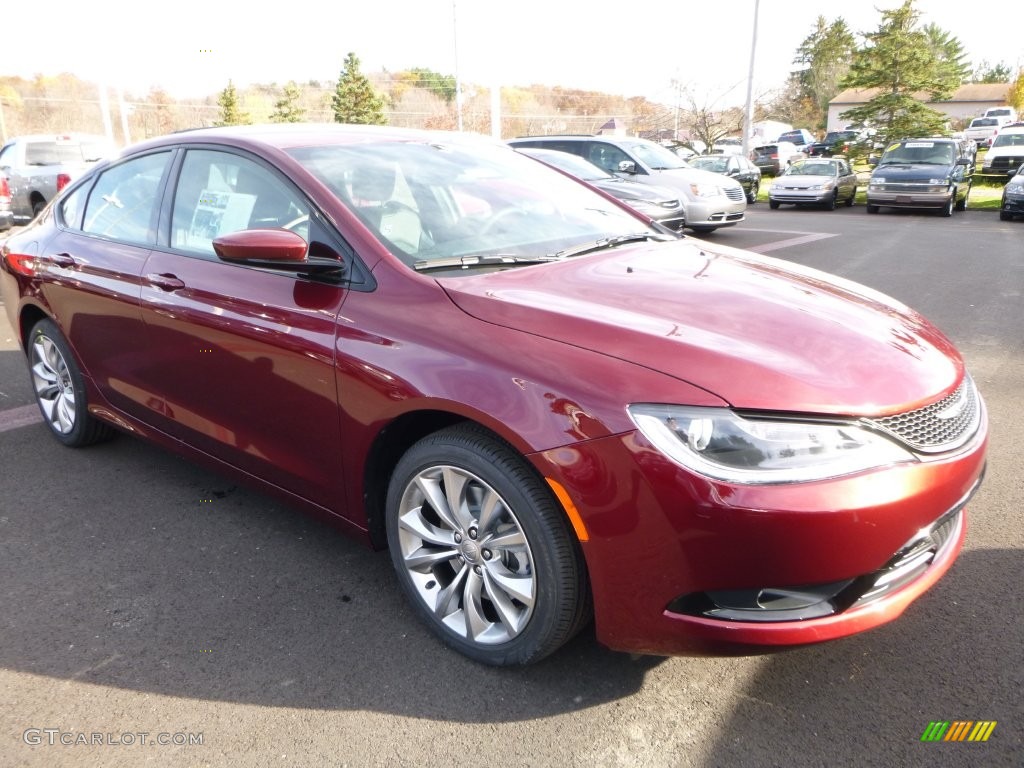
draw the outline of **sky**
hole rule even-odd
[[[635,4],[597,0],[516,0],[512,4],[483,0],[389,0],[351,3],[290,2],[241,4],[212,0],[176,0],[161,6],[121,0],[48,0],[37,33],[4,35],[0,74],[28,77],[65,71],[140,95],[159,85],[178,99],[220,92],[230,78],[236,85],[309,80],[336,81],[348,51],[357,53],[363,73],[421,68],[457,75],[464,86],[561,86],[676,103],[678,87],[702,107],[717,108],[741,104],[745,101],[756,0],[649,0]],[[760,0],[754,74],[754,98],[783,86],[799,43],[812,32],[819,14],[830,22],[841,16],[855,34],[875,30],[881,21],[880,10],[898,7],[901,0]],[[922,23],[934,23],[959,39],[971,61],[1024,66],[1024,36],[1008,21],[1019,16],[1019,0],[987,0],[984,13],[971,14],[963,0],[917,0]]]

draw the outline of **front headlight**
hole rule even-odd
[[[733,483],[754,484],[804,482],[837,477],[897,463],[916,461],[914,455],[890,439],[850,422],[801,420],[793,418],[743,417],[727,409],[655,404],[632,404],[627,410],[639,430],[659,451],[683,467],[709,477]]]
[[[1009,183],[1005,189],[1006,192],[1010,194],[1024,194],[1024,183]]]
[[[690,186],[691,192],[698,197],[714,197],[721,196],[723,193],[720,187],[716,185],[703,183],[692,183]]]
[[[655,204],[641,200],[624,200],[624,202],[635,210],[651,218],[655,218],[665,213],[665,209]]]

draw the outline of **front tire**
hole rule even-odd
[[[773,200],[769,199],[769,207],[771,210],[775,210],[779,209],[780,205],[780,202]]]
[[[747,195],[747,201],[750,205],[756,203],[757,198],[759,191],[759,182],[753,182]]]
[[[873,205],[869,203],[866,206],[866,212],[870,214],[877,214],[879,211],[879,205]]]
[[[473,425],[457,425],[421,439],[399,460],[388,487],[386,520],[390,553],[400,584],[422,620],[446,644],[478,662],[497,666],[533,663],[555,651],[576,633],[588,615],[587,583],[582,558],[565,515],[544,482],[520,455],[493,434]]]
[[[834,210],[837,206],[838,194],[838,190],[834,190],[830,197],[821,205],[826,210],[830,211]]]
[[[50,431],[60,442],[69,447],[82,447],[110,438],[114,433],[110,426],[97,420],[89,414],[84,380],[67,341],[54,322],[45,318],[38,321],[30,331],[28,352],[31,377],[37,404]]]
[[[956,191],[954,189],[953,193],[947,202],[941,210],[941,215],[944,217],[951,217],[953,213],[955,206]]]

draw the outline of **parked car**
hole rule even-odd
[[[751,160],[764,174],[777,175],[785,170],[789,165],[798,160],[806,158],[808,156],[793,144],[786,142],[777,142],[754,147],[751,151]]]
[[[730,649],[802,644],[847,636],[894,620],[950,568],[965,542],[967,505],[983,475],[988,431],[985,405],[952,342],[916,312],[874,290],[781,260],[670,234],[589,186],[486,137],[371,126],[274,125],[199,130],[152,139],[93,169],[0,250],[0,296],[25,357],[45,429],[67,447],[84,447],[119,430],[173,450],[295,503],[376,547],[387,548],[411,608],[442,641],[477,661],[498,665],[531,663],[557,650],[594,615],[598,641],[616,649],[657,654],[690,652],[711,642]],[[41,476],[78,461],[70,455],[40,467]],[[932,604],[938,622],[955,606]]]
[[[857,191],[857,177],[846,160],[841,158],[814,158],[794,163],[771,183],[769,190],[769,205],[771,209],[778,209],[782,203],[791,203],[797,205],[811,204],[820,206],[828,210],[834,210],[841,201],[848,207],[853,205]]]
[[[1015,108],[1006,104],[1001,106],[988,108],[984,113],[984,117],[989,118],[996,118],[1001,125],[1017,122],[1018,116]]]
[[[1010,220],[1017,216],[1024,216],[1024,163],[1018,168],[1014,177],[1004,186],[1000,206],[1000,220]]]
[[[845,130],[841,131],[829,131],[821,141],[813,142],[804,149],[808,157],[830,157],[837,154],[848,155],[851,149],[860,139],[860,134],[854,130]]]
[[[780,134],[776,143],[789,143],[794,145],[803,151],[815,142],[815,137],[808,129],[793,129]]]
[[[979,146],[990,147],[993,140],[999,130],[999,120],[994,117],[979,117],[973,119],[964,131],[964,137],[975,141]]]
[[[537,136],[512,139],[508,143],[516,148],[529,147],[553,149],[578,155],[614,175],[646,184],[668,187],[678,194],[684,206],[686,227],[698,233],[707,234],[718,228],[735,225],[745,219],[746,201],[743,189],[737,182],[692,167],[676,154],[655,142],[640,138],[607,136]]]
[[[11,229],[13,222],[13,213],[11,205],[11,196],[9,184],[7,180],[6,175],[0,172],[0,231],[5,231]]]
[[[577,155],[555,150],[524,147],[517,150],[523,153],[589,183],[619,199],[642,214],[675,231],[683,230],[685,222],[682,204],[677,193],[668,188],[642,184],[612,175]]]
[[[698,169],[720,174],[730,177],[739,183],[743,189],[748,203],[752,204],[756,202],[762,178],[761,170],[749,160],[741,155],[729,154],[707,155],[692,158],[688,161],[691,166]]]
[[[26,222],[38,215],[49,201],[68,184],[101,159],[111,156],[115,150],[105,137],[86,134],[72,133],[57,135],[30,135],[13,138],[0,149],[0,170],[7,176],[11,191],[13,216],[15,220]]]
[[[990,148],[983,159],[982,172],[987,175],[996,175],[1013,176],[1016,170],[1024,160],[1024,125],[1010,125],[1002,128],[994,139]]]
[[[878,213],[880,207],[929,208],[939,209],[944,216],[951,216],[954,210],[964,210],[973,181],[974,163],[970,157],[964,156],[964,146],[960,140],[945,138],[918,138],[894,142],[888,146],[871,174],[867,192],[867,213]]]

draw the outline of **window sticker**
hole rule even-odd
[[[213,252],[212,240],[221,235],[247,229],[256,200],[256,195],[204,189],[200,195],[186,238],[185,247]]]

